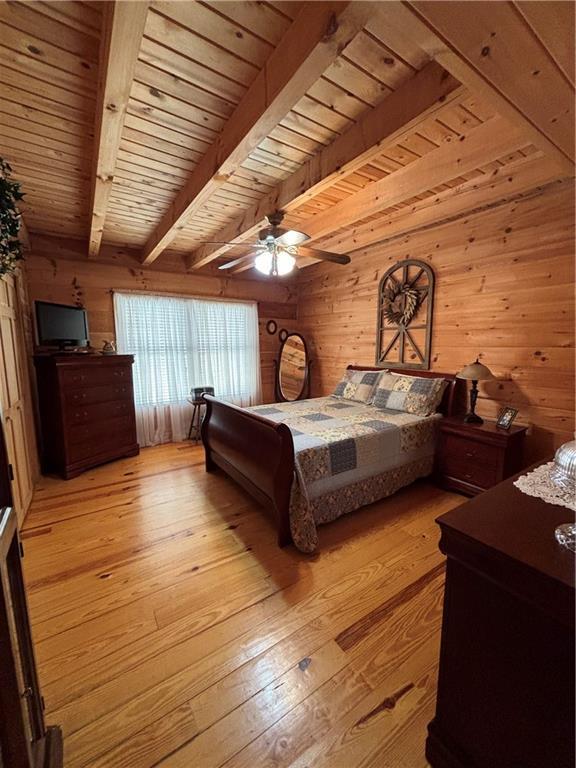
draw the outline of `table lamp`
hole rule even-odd
[[[488,367],[479,362],[478,357],[475,362],[464,367],[456,376],[458,378],[472,381],[472,386],[470,390],[470,407],[469,411],[464,418],[465,422],[470,423],[483,424],[483,419],[475,413],[475,409],[478,396],[478,389],[477,385],[478,381],[482,381],[496,379]]]

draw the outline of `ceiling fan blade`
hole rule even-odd
[[[310,236],[302,232],[294,230],[286,230],[283,234],[276,239],[276,242],[281,245],[290,246],[300,245],[310,239]]]
[[[228,270],[233,268],[245,262],[254,258],[260,254],[261,250],[254,250],[249,253],[243,255],[233,260],[218,266],[218,270]]]
[[[249,248],[257,247],[261,247],[260,244],[252,242],[237,242],[215,241],[205,241],[201,240],[195,242],[202,244],[209,244],[226,245],[232,247],[251,247]]]
[[[220,270],[227,270],[232,268],[243,262],[246,257],[244,256],[243,256],[223,264],[219,265],[218,268]]]
[[[306,256],[317,259],[322,261],[326,261],[337,264],[345,265],[350,263],[350,258],[348,255],[338,254],[326,251],[300,246],[298,248],[298,254],[302,256]]]

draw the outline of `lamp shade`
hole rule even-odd
[[[495,377],[487,366],[483,365],[478,359],[474,362],[464,367],[460,372],[456,374],[457,378],[476,381],[481,381],[495,379]]]

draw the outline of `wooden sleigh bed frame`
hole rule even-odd
[[[272,512],[276,520],[278,546],[283,547],[292,542],[289,513],[290,495],[294,472],[294,446],[291,431],[286,424],[272,422],[254,413],[205,394],[206,412],[201,431],[206,460],[206,471],[210,472],[219,467],[238,483],[260,503]],[[388,369],[395,373],[431,378],[443,378],[448,382],[439,410],[445,416],[454,415],[458,406],[457,399],[458,380],[455,375],[428,371]],[[382,368],[349,365],[348,370],[382,371]]]

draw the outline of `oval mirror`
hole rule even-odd
[[[279,393],[284,400],[289,401],[298,400],[303,396],[307,386],[308,374],[308,355],[305,341],[300,334],[292,333],[287,336],[283,342],[280,349],[279,376],[278,387]]]

